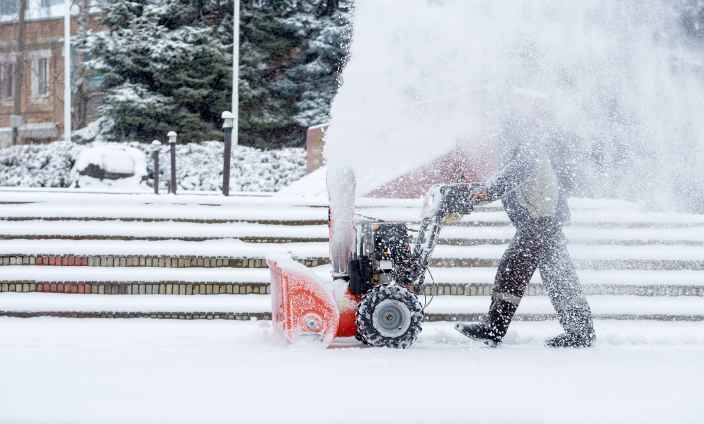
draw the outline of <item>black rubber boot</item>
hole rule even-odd
[[[482,342],[493,347],[497,345],[501,342],[501,338],[496,333],[490,326],[483,322],[481,323],[472,324],[458,323],[455,325],[455,329],[463,335],[471,339]]]
[[[592,346],[596,339],[594,332],[590,332],[585,334],[574,334],[564,333],[545,341],[546,346],[554,348],[587,348]]]
[[[517,309],[520,298],[513,296],[494,294],[487,318],[483,322],[475,324],[467,324],[459,323],[455,325],[455,329],[465,336],[475,340],[483,342],[490,346],[496,346],[501,342],[507,331],[510,323]],[[510,297],[513,302],[502,300],[498,297]]]

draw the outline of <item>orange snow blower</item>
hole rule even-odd
[[[319,339],[327,347],[337,337],[355,337],[365,344],[382,347],[409,348],[421,333],[424,314],[418,295],[423,290],[426,271],[442,225],[452,217],[472,213],[473,207],[469,197],[479,187],[473,184],[435,185],[425,197],[422,215],[414,238],[408,234],[413,231],[410,223],[390,222],[355,216],[353,203],[348,195],[341,203],[331,195],[331,207],[329,211],[331,278],[322,275],[287,257],[273,257],[268,259],[271,276],[272,318],[275,331],[292,343],[303,337]]]

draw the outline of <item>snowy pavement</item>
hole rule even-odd
[[[555,351],[542,347],[542,340],[560,331],[555,322],[518,322],[513,325],[503,346],[494,350],[461,338],[448,323],[428,324],[416,345],[407,351],[349,348],[322,350],[314,346],[287,346],[273,340],[269,322],[130,320],[2,319],[0,345],[0,422],[10,424],[67,423],[75,424],[140,423],[355,423],[487,423],[624,424],[700,423],[704,412],[699,381],[704,369],[704,323],[630,322],[596,321],[599,338],[595,349]]]
[[[217,295],[205,296],[119,295],[31,293],[0,293],[0,311],[21,311],[27,313],[44,313],[60,311],[86,313],[224,313],[262,314],[271,312],[271,297],[267,295]],[[659,317],[666,320],[704,320],[704,296],[602,296],[587,296],[594,316],[612,317],[617,316],[631,319]],[[421,296],[421,302],[429,302],[426,310],[427,314],[442,316],[457,314],[479,315],[486,313],[490,300],[489,296],[435,296],[434,298]],[[518,316],[552,316],[555,312],[547,296],[526,296],[522,300],[517,312]]]

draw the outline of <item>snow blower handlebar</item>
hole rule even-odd
[[[413,251],[418,275],[412,279],[416,281],[415,286],[419,288],[423,285],[426,271],[433,251],[443,224],[459,220],[464,215],[468,215],[473,211],[475,203],[472,195],[485,191],[482,185],[474,184],[446,184],[433,186],[425,196],[424,201],[419,232]]]

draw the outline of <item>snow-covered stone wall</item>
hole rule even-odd
[[[82,151],[92,147],[95,143],[83,145],[73,143],[57,142],[45,145],[28,145],[16,146],[0,149],[0,186],[45,187],[80,187],[78,173],[72,171]],[[232,158],[231,187],[232,191],[277,191],[305,175],[305,150],[300,148],[290,148],[266,151],[242,146],[234,146]],[[182,144],[177,146],[177,181],[179,190],[196,190],[215,191],[220,190],[222,182],[223,154],[223,142],[214,142]],[[170,173],[169,146],[163,144],[160,154],[160,187],[166,191]],[[151,145],[129,142],[128,146],[144,151],[147,158],[147,175],[141,183],[145,188],[153,187],[153,163],[151,159]]]

